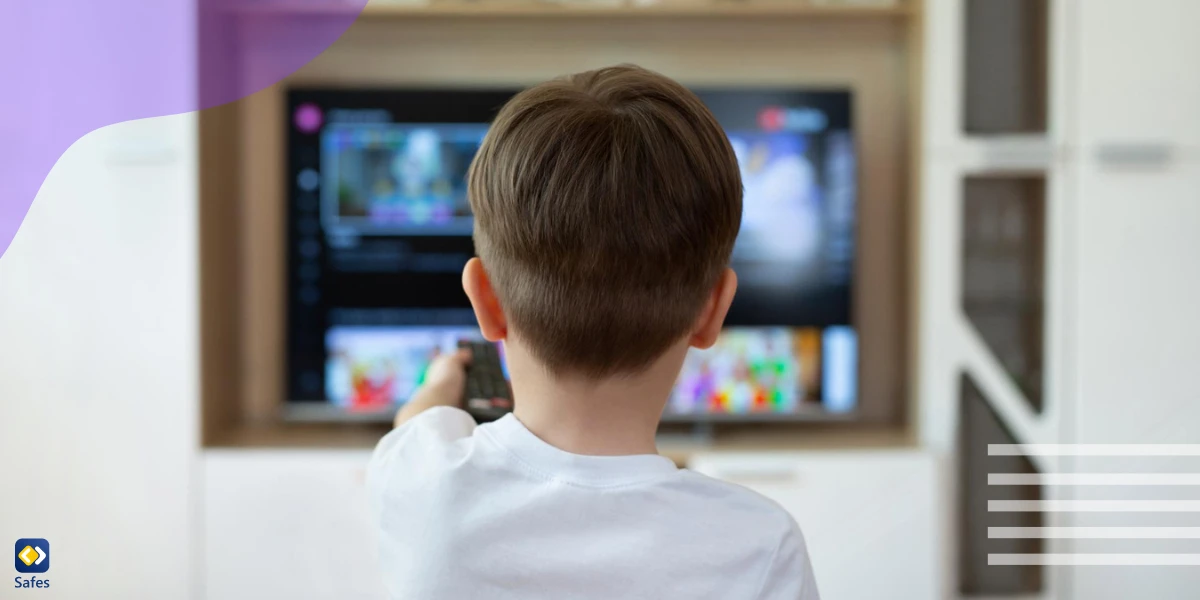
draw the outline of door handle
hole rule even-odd
[[[1095,153],[1097,162],[1107,168],[1161,168],[1165,166],[1173,159],[1174,149],[1169,143],[1145,142],[1113,142],[1099,144]]]

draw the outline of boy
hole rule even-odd
[[[485,338],[505,342],[516,412],[480,427],[459,406],[468,354],[441,356],[431,367],[424,385],[396,416],[396,428],[379,443],[369,467],[368,485],[381,526],[381,562],[391,596],[409,599],[818,599],[802,534],[793,519],[776,504],[748,490],[681,469],[655,451],[657,425],[689,347],[706,348],[715,343],[737,284],[728,263],[741,218],[742,186],[733,149],[713,116],[694,94],[666,77],[635,67],[621,66],[582,73],[538,85],[514,97],[499,113],[471,167],[468,184],[477,254],[464,268],[463,284]]]

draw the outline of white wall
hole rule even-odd
[[[73,145],[52,170],[7,253],[0,260],[0,455],[4,469],[0,495],[0,552],[19,537],[45,537],[51,544],[50,590],[37,591],[39,598],[187,598],[192,591],[193,515],[198,499],[195,487],[198,394],[197,281],[197,225],[195,165],[195,115],[123,123],[94,132]],[[0,588],[5,596],[13,581],[6,578]]]

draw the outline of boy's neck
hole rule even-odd
[[[552,377],[514,342],[506,344],[506,353],[513,382],[515,405],[514,413],[523,425],[542,440],[564,451],[576,454],[606,456],[645,454],[656,454],[655,435],[666,402],[682,364],[686,346],[670,350],[645,372],[637,375],[596,380]]]

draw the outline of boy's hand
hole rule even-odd
[[[427,371],[424,382],[396,415],[394,425],[398,427],[404,422],[425,410],[437,406],[460,406],[465,386],[466,368],[472,358],[468,349],[460,349],[453,353],[440,355],[433,359]]]
[[[431,403],[435,405],[443,405],[458,406],[463,396],[466,376],[466,368],[470,363],[472,354],[469,350],[460,348],[456,352],[437,356],[431,363],[427,370],[425,379],[418,394],[428,389]]]

